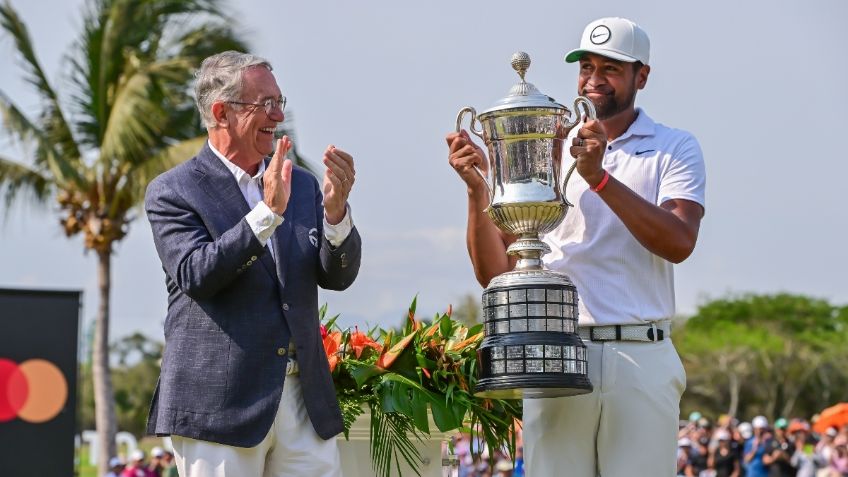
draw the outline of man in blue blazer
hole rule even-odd
[[[154,179],[146,190],[145,207],[165,274],[169,296],[165,332],[166,343],[160,379],[152,402],[147,429],[150,434],[171,435],[180,476],[333,476],[341,474],[335,436],[344,429],[320,335],[316,287],[341,291],[352,284],[360,266],[361,239],[352,222],[347,201],[354,179],[354,164],[351,155],[330,145],[324,153],[325,172],[322,183],[284,158],[292,144],[286,136],[274,144],[274,129],[284,118],[285,100],[266,60],[247,54],[227,52],[204,59],[195,85],[198,108],[208,131],[208,141],[196,156]]]

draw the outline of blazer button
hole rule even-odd
[[[257,255],[256,257],[255,255],[251,257],[250,260],[251,262],[252,260],[252,262],[257,260]]]
[[[285,311],[289,311],[290,308],[288,304],[286,303],[285,302],[282,306],[282,309]]]
[[[287,352],[286,348],[282,347],[281,347],[277,349],[277,352],[278,356],[285,356]]]

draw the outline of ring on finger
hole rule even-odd
[[[582,138],[578,138],[577,141],[577,145],[578,147],[582,147],[584,144],[584,139]]]

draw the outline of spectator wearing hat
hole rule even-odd
[[[124,468],[124,464],[122,460],[118,457],[112,457],[109,461],[109,472],[104,477],[120,477],[121,474]]]
[[[825,463],[825,467],[830,461],[830,459],[834,451],[834,440],[838,433],[837,429],[833,427],[830,427],[822,434],[818,443],[817,443],[814,451],[818,461]]]
[[[154,477],[145,464],[145,460],[146,456],[143,450],[137,449],[130,454],[129,463],[124,469],[121,474],[121,477]]]
[[[796,473],[796,469],[790,462],[794,449],[788,438],[787,430],[788,426],[788,421],[784,418],[780,418],[775,421],[774,437],[769,441],[766,452],[763,456],[763,462],[769,469],[768,477],[794,477]]]
[[[806,452],[805,448],[810,430],[809,426],[805,421],[796,420],[791,422],[788,428],[788,433],[793,446],[794,451],[790,460],[791,465],[796,469],[796,477],[815,477],[817,468],[823,466],[823,462],[817,462],[815,454]]]
[[[151,475],[155,477],[162,477],[162,472],[164,468],[163,461],[165,454],[164,450],[160,447],[157,446],[152,448],[150,453],[151,457],[150,463],[148,465],[148,470]]]
[[[771,435],[768,429],[768,420],[763,416],[756,416],[751,423],[753,431],[753,436],[747,440],[743,449],[744,459],[743,459],[747,477],[768,477],[768,468],[764,462],[763,459],[770,441]]]
[[[731,433],[725,429],[719,429],[715,434],[718,445],[710,454],[708,461],[708,469],[715,471],[715,477],[739,477],[740,471],[740,466],[737,453],[731,448],[732,439]]]
[[[179,477],[177,468],[173,452],[169,450],[165,450],[164,455],[162,459],[163,466],[162,477]]]
[[[686,477],[691,455],[691,440],[686,437],[682,437],[678,440],[677,463],[677,477]]]

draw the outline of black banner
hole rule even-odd
[[[79,318],[81,293],[74,291],[41,291],[0,289],[0,475],[16,477],[20,476],[69,477],[74,475],[74,448]]]

